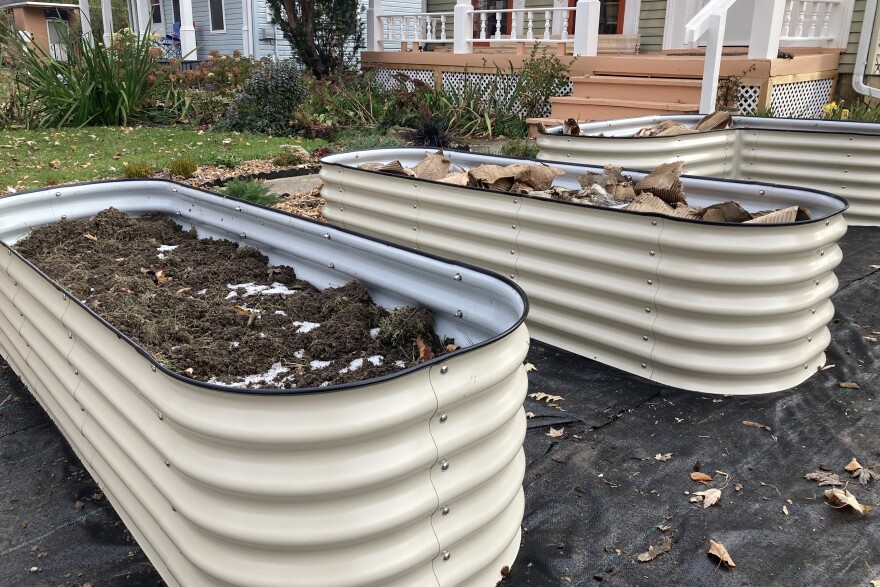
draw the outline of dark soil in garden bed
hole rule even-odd
[[[358,282],[319,291],[308,282],[298,279],[292,266],[269,266],[267,257],[256,249],[225,240],[202,239],[159,214],[148,214],[135,218],[111,208],[87,220],[64,221],[36,229],[16,246],[17,250],[86,305],[148,351],[167,368],[196,380],[253,388],[312,387],[358,381],[398,371],[445,350],[432,328],[432,312],[423,308],[397,308],[392,313],[373,303],[367,290]]]

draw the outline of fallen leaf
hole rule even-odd
[[[178,290],[177,290],[176,294],[181,295],[179,294],[185,293],[191,290],[193,288],[189,287],[185,287]]]
[[[873,336],[865,336],[864,339],[867,342],[871,344],[877,343],[877,338]]]
[[[840,388],[851,389],[860,389],[860,387],[857,383],[849,381],[844,381],[846,382],[839,382],[838,385]]]
[[[769,432],[771,431],[771,427],[755,422],[745,420],[747,421],[742,421],[742,424],[746,426],[760,428],[765,430]]]
[[[833,488],[825,491],[825,495],[831,505],[837,509],[847,506],[851,507],[865,516],[870,510],[870,506],[866,506],[859,503],[852,493],[845,489]]]
[[[664,533],[670,529],[672,527],[670,526],[661,524],[655,527],[661,532]]]
[[[782,509],[784,514],[784,515],[788,516],[789,514],[789,512],[787,506],[783,505]]]
[[[85,238],[92,241],[97,241],[98,239],[99,238],[89,233],[85,233],[83,234],[84,238]]]
[[[819,470],[805,474],[804,479],[818,482],[819,486],[842,486],[843,484],[840,480],[838,475],[833,473]]]
[[[430,346],[425,343],[420,334],[416,339],[415,343],[419,353],[419,357],[418,362],[423,362],[434,358],[434,353]]]
[[[250,309],[239,305],[235,305],[234,308],[236,312],[246,315],[249,315],[253,314],[253,310]]]
[[[672,453],[666,453],[662,454],[658,453],[658,454],[654,456],[655,460],[663,462],[670,460],[672,457]]]
[[[727,567],[732,568],[736,566],[732,560],[723,543],[715,541],[710,539],[710,544],[708,554],[712,555],[719,558],[718,568],[723,562]]]
[[[531,363],[526,363],[524,364],[526,372],[537,371],[537,368]]]
[[[56,159],[57,160],[54,160],[50,161],[50,167],[53,169],[59,169],[61,165],[60,161]]]
[[[865,468],[863,468],[853,473],[853,477],[856,477],[858,481],[861,485],[867,485],[870,481],[880,479],[880,476],[872,470]]]
[[[84,503],[81,501],[77,500],[73,506],[76,511],[81,511],[84,507]]]
[[[551,438],[557,438],[563,436],[564,432],[564,427],[558,429],[551,427],[549,431],[545,435]]]
[[[690,475],[691,479],[697,482],[702,483],[707,483],[712,481],[713,477],[701,472],[691,472]]]
[[[452,352],[460,349],[460,346],[453,344],[447,344],[445,348],[447,352]]]
[[[742,490],[742,485],[738,483],[735,483],[734,485],[734,489],[737,493],[738,492]]]
[[[530,419],[535,417],[535,415],[534,413],[529,411],[530,412],[526,412],[525,416],[526,414],[527,419]]]
[[[538,401],[544,400],[548,403],[563,400],[564,398],[560,396],[556,396],[547,394],[543,392],[537,392],[528,395],[530,397]]]
[[[649,550],[637,556],[638,562],[649,562],[657,557],[670,551],[672,546],[673,541],[671,536],[664,536],[659,544],[656,548],[649,546]]]
[[[721,490],[716,488],[711,488],[707,490],[699,492],[694,492],[691,502],[698,502],[702,501],[704,510],[705,509],[713,505],[719,501],[721,496]]]
[[[853,457],[849,464],[844,467],[845,470],[851,473],[863,468],[861,464],[857,461],[855,457]]]

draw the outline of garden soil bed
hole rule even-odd
[[[18,251],[90,308],[152,354],[164,367],[198,381],[252,388],[306,388],[359,381],[399,371],[442,352],[455,341],[440,341],[432,329],[432,313],[425,308],[396,308],[391,313],[372,302],[368,291],[358,281],[320,291],[306,281],[297,279],[294,267],[269,265],[268,258],[256,249],[225,240],[199,239],[194,231],[186,232],[172,220],[153,213],[134,218],[112,208],[86,220],[61,222],[36,229],[16,245]]]

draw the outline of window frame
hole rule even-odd
[[[162,4],[162,0],[150,0],[150,17],[151,25],[164,25],[164,17]],[[156,20],[157,16],[159,20]]]
[[[212,6],[215,0],[208,0],[208,4],[210,34],[222,34],[226,32],[225,0],[216,0],[216,1],[220,3],[223,29],[214,29],[214,12]]]

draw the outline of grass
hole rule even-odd
[[[64,183],[123,177],[123,164],[145,162],[155,169],[167,168],[174,159],[183,156],[192,157],[199,165],[208,165],[225,158],[235,158],[243,160],[272,159],[283,144],[297,144],[309,151],[326,144],[324,141],[162,127],[87,127],[79,129],[14,130],[0,130],[0,193],[8,192],[8,186],[17,191]]]

